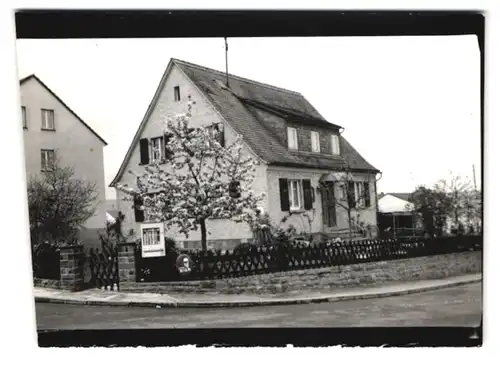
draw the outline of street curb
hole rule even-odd
[[[464,285],[482,282],[482,278],[462,281],[419,288],[385,292],[356,295],[345,295],[341,296],[327,295],[323,297],[311,298],[283,299],[269,299],[254,301],[226,302],[166,302],[162,303],[148,302],[124,302],[96,300],[84,300],[66,299],[42,297],[35,297],[35,303],[73,304],[82,305],[128,307],[143,307],[166,308],[218,308],[241,307],[264,306],[301,304],[319,303],[382,298],[406,295],[454,287]]]

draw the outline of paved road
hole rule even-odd
[[[249,327],[342,327],[359,326],[366,327],[375,326],[379,327],[390,326],[476,326],[480,323],[482,308],[480,283],[404,296],[376,299],[326,303],[259,307],[205,309],[207,308],[154,308],[87,306],[41,303],[36,303],[36,314],[38,329],[125,329],[148,328],[200,328]]]

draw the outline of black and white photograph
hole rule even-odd
[[[401,24],[392,31],[362,30],[364,25],[384,22],[384,11],[373,21],[369,14],[331,18],[332,35],[263,34],[241,33],[220,24],[238,23],[238,14],[200,16],[200,30],[168,34],[109,35],[106,28],[86,33],[48,36],[48,29],[30,30],[30,12],[17,12],[16,64],[19,87],[18,122],[22,134],[29,237],[23,244],[29,245],[37,333],[67,336],[88,332],[87,343],[102,330],[131,331],[170,330],[193,331],[249,330],[248,347],[277,330],[322,331],[357,330],[372,333],[392,329],[466,331],[466,339],[481,347],[483,316],[483,167],[482,159],[484,44],[481,33],[465,30],[406,32]],[[272,20],[294,24],[297,14]],[[427,14],[403,13],[416,23]],[[481,13],[470,13],[471,21],[485,22]],[[206,26],[215,18],[222,19],[215,31]],[[168,23],[170,13],[158,10],[161,21]],[[150,13],[139,24],[157,21]],[[94,12],[97,23],[104,12]],[[318,29],[326,21],[318,16]],[[393,20],[387,15],[387,30]]]

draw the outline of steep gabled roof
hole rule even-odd
[[[249,106],[261,108],[282,115],[285,119],[299,121],[304,124],[320,125],[337,131],[340,127],[325,120],[322,116],[300,93],[229,74],[228,76],[229,88],[225,87],[226,79],[226,73],[176,59],[171,59],[145,115],[135,135],[131,145],[117,174],[109,186],[114,186],[121,177],[130,158],[133,150],[162,90],[170,69],[175,65],[186,75],[227,123],[240,135],[251,150],[261,159],[268,164],[295,167],[330,169],[341,168],[344,164],[344,157],[354,171],[380,172],[370,164],[341,136],[340,141],[340,148],[342,157],[312,155],[298,151],[291,151],[274,136],[265,125],[265,121],[259,120],[255,113],[251,112]]]
[[[37,81],[55,98],[77,119],[105,145],[107,145],[107,142],[101,137],[87,124],[65,103],[63,102],[61,98],[60,98],[44,83],[34,74],[32,74],[26,77],[25,77],[20,80],[20,85],[24,84],[27,81],[31,79],[35,79]]]
[[[223,117],[238,133],[242,135],[243,139],[256,154],[269,164],[302,167],[327,169],[338,168],[343,165],[343,159],[333,156],[324,156],[318,157],[303,153],[290,151],[273,136],[264,125],[264,121],[257,119],[256,115],[250,112],[246,105],[248,102],[254,106],[267,108],[283,114],[286,119],[300,120],[304,124],[310,123],[336,129],[340,128],[339,126],[328,122],[300,93],[229,74],[229,89],[221,87],[226,81],[226,73],[186,62],[174,59],[174,61],[205,95]],[[340,152],[353,170],[359,170],[377,172],[379,171],[366,161],[349,143],[345,138],[340,137]]]

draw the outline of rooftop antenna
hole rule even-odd
[[[473,171],[473,176],[474,190],[477,191],[476,178],[475,170],[475,166],[474,164],[472,165]]]
[[[227,37],[224,37],[225,45],[225,52],[226,70],[226,86],[229,88],[228,68],[228,48]]]

